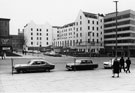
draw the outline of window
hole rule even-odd
[[[80,26],[82,23],[82,21],[80,21]]]
[[[102,25],[100,28],[102,29]]]
[[[90,30],[90,26],[88,26],[88,30]]]
[[[88,20],[88,25],[90,22],[90,20]]]
[[[77,32],[76,37],[78,37],[78,33]]]
[[[90,39],[88,39],[88,43],[90,43]]]
[[[82,29],[82,27],[80,27],[80,32]]]
[[[33,37],[31,37],[31,40],[33,40]]]
[[[102,37],[101,40],[102,42]]]
[[[42,35],[40,32],[40,37]]]
[[[97,26],[97,30],[98,32],[98,28]]]
[[[38,27],[37,30],[38,32]]]
[[[48,33],[46,33],[46,36],[48,36]]]
[[[33,33],[30,34],[33,35]]]
[[[37,39],[38,41],[38,36]]]
[[[82,37],[82,33],[80,33],[80,37]]]
[[[94,37],[94,32],[93,35]]]
[[[38,36],[38,33],[37,34]]]
[[[100,34],[102,35],[102,31]]]
[[[97,43],[99,43],[99,40],[97,38]]]
[[[94,30],[94,27],[92,27],[92,30]]]
[[[98,22],[97,20],[97,24],[98,26]]]
[[[80,16],[80,19],[82,19],[82,16]]]
[[[78,31],[78,28],[76,28],[76,31]]]
[[[78,25],[78,22],[76,22],[76,25]]]
[[[33,31],[33,28],[31,28],[31,31]]]
[[[48,32],[48,29],[46,29],[46,32]]]
[[[102,22],[102,19],[100,19],[100,22]]]
[[[97,32],[97,36],[98,38],[98,34]]]
[[[94,21],[92,21],[92,24],[94,24]]]
[[[42,39],[40,36],[40,41]]]
[[[82,39],[80,39],[80,43],[82,43]]]
[[[31,42],[31,45],[33,45],[33,42]]]
[[[45,39],[48,40],[48,37]]]
[[[46,45],[48,45],[48,42],[46,42]]]
[[[42,29],[39,30],[42,31]]]
[[[88,32],[88,36],[90,36],[91,32]]]

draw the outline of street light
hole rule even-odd
[[[115,55],[117,59],[117,14],[118,16],[117,5],[118,1],[114,1],[116,5],[116,47],[115,52],[116,50]]]

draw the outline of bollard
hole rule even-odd
[[[76,70],[76,66],[75,68],[76,64],[76,58],[74,58],[74,68],[73,68],[75,72]]]
[[[13,58],[11,58],[11,62],[12,68],[12,76],[13,74],[13,68],[14,70],[13,65]]]

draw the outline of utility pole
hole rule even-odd
[[[117,6],[118,1],[114,1],[116,5],[116,44],[115,55],[116,59],[117,57],[117,20],[118,13],[117,9],[118,11]]]

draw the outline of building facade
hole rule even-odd
[[[77,49],[78,51],[91,52],[89,51],[96,53],[98,53],[102,47],[103,49],[104,47],[104,16],[101,14],[96,14],[85,12],[84,13],[81,9],[77,17],[74,22],[70,23],[60,27],[56,27],[55,29],[57,33],[55,34],[57,34],[54,38],[55,46],[59,47],[59,46],[72,48],[73,49]]]
[[[9,34],[9,23],[10,19],[2,18],[0,18],[0,50],[5,50],[6,51],[7,50],[12,51],[12,43],[11,38]]]
[[[117,31],[117,45],[118,55],[128,56],[133,55],[131,56],[135,55],[135,11],[131,10],[126,10],[124,11],[118,12],[117,21],[118,19],[117,28],[118,28]],[[116,44],[116,13],[108,13],[110,14],[106,14],[106,16],[104,18],[104,34],[105,50],[106,48],[107,53],[111,53],[113,55],[115,54]]]
[[[32,48],[32,50],[35,49],[37,50],[37,48],[42,47],[46,47],[52,45],[52,39],[53,41],[52,36],[53,32],[52,34],[53,31],[52,26],[47,23],[44,25],[39,25],[35,24],[32,20],[30,23],[26,24],[26,27],[25,25],[23,31],[24,29],[24,37],[25,43],[26,43],[24,47],[26,47],[31,50]]]

